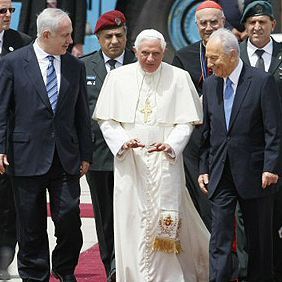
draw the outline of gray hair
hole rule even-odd
[[[232,53],[230,52],[233,50],[235,50],[240,56],[240,50],[238,40],[234,34],[229,30],[225,28],[221,28],[215,31],[210,35],[208,43],[214,40],[216,41],[220,41],[226,54]]]
[[[134,47],[138,50],[142,42],[146,40],[146,41],[159,40],[162,50],[165,51],[166,45],[166,44],[165,40],[163,36],[159,31],[152,29],[146,29],[141,32],[140,32],[136,38],[134,45]]]
[[[51,32],[56,32],[58,29],[62,20],[69,17],[68,13],[60,9],[52,8],[46,8],[38,15],[37,20],[37,37],[40,38],[47,29]]]

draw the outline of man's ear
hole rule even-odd
[[[43,33],[42,37],[45,39],[48,39],[49,38],[51,33],[50,32],[49,30],[45,30]]]
[[[273,32],[276,26],[276,22],[275,18],[272,22],[272,32]]]

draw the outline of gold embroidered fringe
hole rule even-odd
[[[167,239],[156,237],[153,244],[153,250],[156,251],[160,251],[168,253],[174,253],[178,254],[183,251],[179,239],[178,241],[170,239]]]

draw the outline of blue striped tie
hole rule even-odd
[[[47,70],[47,74],[46,89],[48,96],[53,112],[55,112],[58,96],[58,88],[56,72],[54,67],[53,60],[54,62],[54,57],[49,55],[50,56],[47,56],[49,62]]]
[[[233,84],[229,77],[228,77],[226,81],[226,86],[224,96],[224,105],[225,117],[227,130],[229,127],[229,125],[232,108],[234,99],[234,91],[232,85]]]

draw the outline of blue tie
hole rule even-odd
[[[232,85],[233,84],[231,80],[228,77],[226,81],[226,86],[224,94],[224,104],[225,118],[227,130],[229,127],[229,125],[232,108],[233,103],[234,99],[234,91]]]
[[[47,57],[49,61],[48,67],[47,70],[47,74],[46,89],[48,96],[53,112],[55,112],[57,102],[58,94],[58,89],[56,72],[54,67],[53,60],[54,62],[54,57],[49,55]]]

